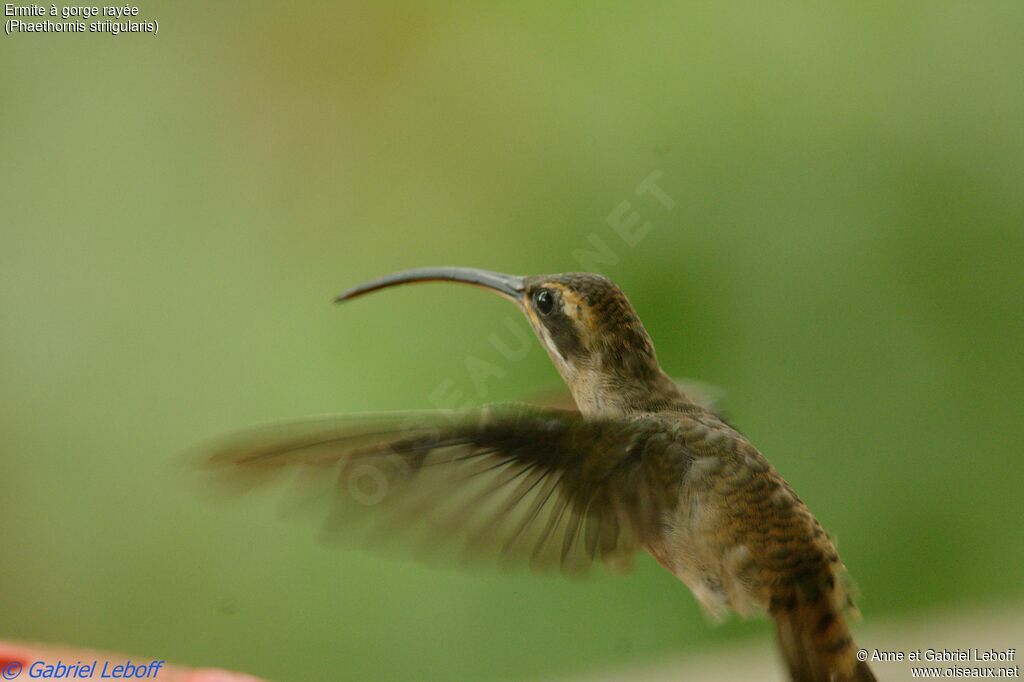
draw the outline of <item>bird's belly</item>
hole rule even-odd
[[[747,547],[724,534],[717,513],[707,505],[699,492],[683,496],[680,505],[665,517],[665,532],[659,542],[649,544],[648,549],[653,556],[688,587],[705,610],[715,618],[721,618],[731,609],[743,615],[749,615],[764,609],[768,600],[752,579],[752,558]]]

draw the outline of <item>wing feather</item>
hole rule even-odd
[[[204,466],[232,481],[258,485],[300,471],[293,499],[329,502],[328,533],[369,544],[396,539],[399,545],[412,538],[420,553],[454,555],[467,561],[496,560],[505,565],[527,565],[536,570],[558,567],[567,572],[584,572],[595,559],[617,567],[658,530],[693,455],[664,435],[671,430],[657,417],[588,420],[575,411],[519,406],[508,406],[478,410],[418,412],[355,416],[328,416],[244,432],[216,445]]]

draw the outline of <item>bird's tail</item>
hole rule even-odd
[[[841,595],[838,600],[833,576],[829,573],[818,578],[803,581],[796,586],[778,591],[771,601],[770,612],[775,623],[778,642],[793,682],[872,682],[876,679],[867,664],[856,659],[855,648],[843,612],[847,597]]]

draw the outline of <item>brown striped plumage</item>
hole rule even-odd
[[[645,549],[689,587],[709,614],[766,612],[775,620],[779,644],[792,679],[799,682],[874,680],[866,665],[857,662],[845,617],[853,608],[836,548],[809,510],[770,463],[717,413],[693,400],[659,368],[652,342],[625,295],[605,277],[584,273],[523,278],[459,268],[435,268],[400,273],[348,291],[341,301],[393,284],[429,280],[463,281],[498,291],[521,307],[572,392],[578,411],[515,405],[474,410],[321,418],[242,434],[219,447],[210,461],[221,471],[261,478],[293,469],[308,471],[311,485],[325,485],[333,511],[331,527],[348,537],[414,536],[420,548],[475,560],[486,558],[580,572],[599,559],[614,567],[623,566],[638,549]]]

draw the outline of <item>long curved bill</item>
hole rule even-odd
[[[372,280],[351,288],[336,297],[335,302],[344,302],[371,292],[398,285],[421,282],[446,281],[469,284],[492,290],[517,303],[522,299],[525,288],[523,277],[472,268],[452,267],[430,267],[403,271]]]

